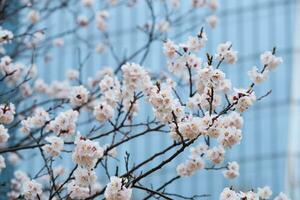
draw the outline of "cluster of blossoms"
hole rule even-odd
[[[0,73],[4,76],[1,80],[6,82],[8,86],[15,86],[25,80],[20,86],[21,94],[25,97],[29,97],[35,92],[55,98],[65,104],[69,103],[73,108],[59,113],[51,120],[48,111],[41,107],[35,108],[33,113],[21,121],[21,131],[32,137],[25,137],[24,142],[28,138],[37,144],[45,161],[45,167],[35,176],[30,176],[20,171],[15,172],[14,177],[11,181],[11,191],[6,195],[11,199],[25,198],[27,200],[46,199],[50,192],[50,198],[56,199],[56,194],[51,194],[55,189],[58,197],[60,193],[67,194],[66,198],[77,199],[87,199],[102,192],[106,200],[130,200],[132,196],[132,190],[143,176],[134,176],[138,167],[127,176],[111,176],[110,181],[104,189],[97,180],[96,166],[101,162],[109,177],[110,171],[101,161],[108,161],[108,155],[116,159],[117,151],[114,145],[123,143],[142,134],[132,135],[132,116],[139,111],[138,99],[144,96],[152,108],[155,116],[154,124],[162,125],[167,130],[175,146],[182,145],[182,151],[200,137],[206,141],[190,148],[190,154],[184,162],[177,166],[176,170],[180,177],[192,176],[197,170],[212,169],[222,169],[224,177],[231,179],[239,177],[239,164],[235,161],[229,162],[222,167],[218,167],[225,159],[225,154],[227,150],[240,143],[242,136],[243,119],[240,115],[255,103],[257,99],[253,90],[255,85],[267,80],[270,71],[274,69],[282,62],[281,58],[275,56],[275,52],[267,51],[261,55],[261,61],[263,68],[254,67],[248,73],[252,82],[249,88],[234,88],[230,80],[220,68],[222,62],[234,65],[237,61],[237,53],[230,42],[223,43],[218,46],[214,56],[207,54],[207,61],[198,57],[198,53],[205,48],[208,39],[206,33],[202,29],[197,35],[188,37],[186,41],[180,44],[176,44],[169,39],[164,43],[163,50],[168,60],[167,64],[170,72],[182,81],[183,89],[189,91],[187,97],[181,99],[177,86],[170,77],[163,77],[162,80],[152,81],[149,72],[137,63],[125,63],[126,58],[114,72],[111,68],[105,68],[98,71],[94,77],[89,77],[87,85],[82,85],[81,71],[75,70],[69,70],[66,75],[67,81],[54,81],[48,85],[41,79],[36,80],[33,87],[27,82],[27,78],[35,78],[38,68],[32,63],[27,67],[21,63],[15,62],[8,56],[1,57],[0,64]],[[72,138],[77,130],[77,121],[82,107],[86,108],[87,113],[92,114],[91,121],[95,119],[101,123],[109,121],[113,128],[114,135],[112,143],[101,147],[94,137],[82,136],[78,133],[75,139]],[[109,46],[113,52],[107,32],[109,15],[107,9],[94,12],[90,18],[83,14],[76,16],[77,24],[80,28],[87,27],[94,19],[96,26],[108,40],[96,45],[96,51],[101,54]],[[272,192],[269,187],[263,187],[254,192],[236,192],[230,188],[225,188],[220,196],[220,200],[261,199],[270,199]],[[76,166],[65,182],[59,182],[59,176],[64,174],[64,168],[52,168],[52,162],[64,152],[69,152],[65,149],[64,144],[75,145],[72,151],[72,159]],[[15,117],[15,104],[0,104],[0,145],[4,147],[10,136],[8,129],[4,126],[12,123]],[[34,51],[38,50],[43,41],[48,42],[42,29],[31,34],[26,35],[22,41],[26,47]],[[153,30],[150,40],[163,35],[169,31],[173,24],[171,15],[159,19],[156,24],[152,24]],[[27,15],[27,19],[33,27],[44,18],[44,13],[31,5],[35,0],[22,0],[23,4],[28,4],[30,9]],[[218,0],[191,0],[193,8],[207,7],[214,11],[218,8]],[[0,27],[0,47],[10,42],[15,37],[11,32]],[[215,15],[211,15],[206,18],[206,22],[214,29],[219,19]],[[62,47],[65,43],[63,37],[51,39],[53,47]],[[19,158],[18,153],[9,153],[8,159],[12,164],[17,162]],[[81,0],[82,5],[89,9],[93,6],[95,0]],[[171,7],[176,10],[180,4],[180,0],[170,0]],[[6,166],[4,156],[0,155],[0,173]],[[280,193],[274,200],[287,200],[286,194]],[[108,5],[116,5],[119,0],[107,0]],[[152,123],[140,123],[151,131]],[[36,139],[33,130],[41,132],[40,138]],[[124,134],[124,138],[119,141],[118,133]],[[132,0],[127,4],[132,6],[138,1]],[[28,148],[25,144],[21,143],[19,149]],[[124,120],[119,124],[119,117],[125,116]],[[151,1],[147,1],[149,8],[153,6]],[[41,175],[46,168],[49,174]],[[151,33],[150,29],[146,29],[145,33]],[[223,100],[227,100],[227,105],[223,105]],[[63,141],[71,138],[71,142]],[[81,85],[74,85],[78,81]],[[49,110],[56,110],[50,106]],[[48,136],[52,132],[56,135]],[[1,48],[0,55],[4,54]],[[117,71],[123,72],[120,76]]]
[[[201,59],[197,57],[194,53],[200,50],[205,46],[207,39],[207,38],[206,34],[202,31],[195,37],[190,36],[186,42],[182,44],[178,45],[174,44],[175,43],[170,40],[166,40],[168,41],[164,43],[164,51],[165,55],[169,58],[168,63],[168,67],[171,72],[175,74],[184,78],[188,78],[188,70],[186,70],[187,68],[194,69],[199,69],[202,63]]]
[[[12,122],[14,119],[14,114],[16,113],[15,109],[15,105],[11,103],[7,104],[1,104],[0,107],[0,123],[3,124],[8,124],[12,123]]]
[[[152,87],[152,84],[151,79],[148,73],[144,68],[137,64],[133,63],[127,63],[121,66],[123,79],[122,86],[122,95],[124,107],[125,110],[128,111],[130,110],[131,113],[136,113],[138,110],[138,105],[136,100],[135,102],[135,93],[140,90],[145,92],[147,95],[147,91]]]
[[[76,129],[76,122],[79,114],[78,111],[71,110],[67,110],[69,111],[62,112],[53,120],[50,122],[48,126],[47,125],[48,130],[52,131],[58,135],[59,136],[66,137],[74,134]]]
[[[180,103],[179,100],[174,98],[172,92],[172,83],[168,83],[164,84],[160,84],[155,86],[150,90],[149,97],[149,101],[153,107],[153,110],[155,115],[161,122],[168,123],[172,122],[174,119],[173,113],[177,118],[181,118],[184,114],[184,112],[183,108]]]
[[[229,179],[235,178],[235,177],[239,176],[239,164],[237,162],[233,161],[234,162],[229,162],[227,166],[227,169],[223,171],[224,178],[225,177]]]
[[[9,56],[5,56],[0,59],[0,71],[5,77],[5,82],[10,86],[14,86],[18,83],[22,82],[25,79],[34,78],[37,74],[37,68],[35,64],[31,65],[26,68],[24,64],[17,62],[14,63],[12,59]],[[32,94],[32,90],[30,85],[28,84],[30,83],[25,82],[20,86],[21,92],[25,97],[30,95]]]
[[[75,142],[76,146],[72,155],[72,158],[74,162],[83,167],[85,167],[89,169],[92,169],[95,165],[98,159],[102,158],[104,154],[104,151],[102,147],[96,142],[85,138],[80,135],[77,135]]]
[[[272,191],[270,187],[266,186],[265,187],[259,188],[258,187],[257,192],[254,192],[253,190],[246,192],[237,192],[235,191],[231,188],[226,187],[222,192],[219,199],[222,200],[244,200],[242,199],[256,200],[260,199],[261,200],[266,200],[271,199],[272,193]],[[273,199],[275,200],[291,200],[285,194],[281,192]]]
[[[243,119],[240,114],[248,109],[255,102],[256,98],[252,88],[256,82],[252,79],[253,83],[249,89],[239,89],[233,88],[230,80],[226,78],[225,74],[219,67],[222,62],[226,62],[229,64],[235,64],[237,60],[237,52],[232,48],[232,44],[228,42],[219,45],[215,57],[217,62],[216,66],[213,65],[214,57],[208,55],[208,62],[203,62],[194,54],[204,47],[207,40],[205,33],[202,30],[197,37],[191,37],[184,44],[178,45],[174,44],[171,40],[167,40],[164,45],[164,52],[169,59],[168,63],[169,69],[174,75],[183,77],[186,81],[190,88],[190,94],[186,104],[182,103],[174,109],[178,101],[172,97],[172,89],[165,92],[166,101],[171,105],[165,104],[162,98],[161,101],[154,101],[150,102],[155,105],[162,105],[164,115],[170,116],[172,112],[174,116],[168,120],[162,121],[170,123],[170,135],[174,140],[179,141],[183,139],[193,140],[201,136],[205,138],[215,138],[217,142],[218,146],[213,146],[205,139],[206,145],[201,144],[193,149],[191,154],[185,163],[181,163],[177,168],[177,173],[181,176],[192,176],[196,170],[204,169],[205,165],[205,159],[209,161],[214,165],[221,164],[224,159],[226,150],[241,142],[242,136]],[[223,175],[227,178],[231,179],[239,176],[239,166],[237,162],[230,162],[224,168]],[[272,55],[272,59],[264,58],[271,53],[263,53],[261,57],[262,63],[266,66],[263,68],[265,72],[273,59],[273,66],[277,65],[281,63],[281,58]],[[219,111],[222,115],[217,113],[225,96],[228,102],[228,109],[225,105],[226,112]],[[198,110],[202,110],[202,116],[192,114]],[[193,93],[193,81],[196,91]],[[181,110],[175,114],[174,110]],[[155,97],[154,93],[150,99]],[[158,90],[156,97],[160,92]]]
[[[70,197],[74,199],[84,199],[98,192],[102,189],[102,187],[97,181],[96,182],[97,178],[95,171],[91,169],[81,168],[83,167],[78,167],[74,172],[74,174],[75,180],[71,181],[68,185],[68,192],[70,193]]]
[[[265,66],[264,67],[260,72],[256,66],[254,66],[248,73],[248,74],[253,83],[258,84],[260,84],[268,79],[269,73],[270,71],[275,69],[278,65],[282,63],[282,58],[280,57],[276,57],[271,51],[267,51],[263,53],[260,58],[261,59],[261,63]]]
[[[70,193],[70,197],[76,199],[83,199],[88,197],[100,191],[102,187],[97,181],[96,171],[95,173],[94,168],[98,160],[104,156],[104,150],[98,143],[85,138],[78,134],[75,140],[76,147],[75,148],[72,155],[72,158],[75,163],[79,165],[77,169],[75,170],[74,174],[75,180],[68,184],[68,192]]]
[[[101,122],[108,120],[113,118],[114,113],[114,109],[117,104],[118,101],[120,100],[121,94],[120,84],[116,76],[114,76],[112,72],[106,70],[101,73],[100,77],[102,77],[101,81],[99,82],[99,86],[100,90],[102,93],[102,95],[99,101],[95,103],[94,109],[93,112],[96,119]]]
[[[110,177],[110,181],[107,185],[104,195],[107,200],[130,200],[132,195],[132,189],[125,186],[126,182],[126,180],[118,177],[112,176],[114,177]]]
[[[8,132],[8,129],[3,125],[7,125],[12,123],[14,119],[15,112],[15,108],[14,104],[10,103],[8,104],[1,104],[0,107],[0,146],[5,146],[10,136]],[[6,168],[5,158],[1,155],[0,156],[0,172],[5,168]]]
[[[22,126],[21,131],[26,134],[29,134],[31,130],[31,129],[36,128],[40,128],[44,126],[50,119],[49,113],[42,108],[43,107],[39,107],[34,110],[33,116],[27,118],[21,121]]]
[[[42,198],[42,192],[43,194],[42,188],[42,184],[41,184],[34,180],[30,180],[30,181],[25,182],[23,186],[23,194],[25,198],[25,199],[30,200],[38,199]]]
[[[61,152],[64,148],[64,143],[63,139],[62,139],[59,137],[54,136],[50,136],[45,138],[45,142],[46,141],[50,144],[45,144],[42,148],[45,152],[53,157],[58,156],[59,156]]]
[[[216,55],[216,59],[220,61],[223,60],[224,60],[229,64],[235,64],[237,60],[237,51],[235,51],[233,50],[231,42],[225,42],[227,43],[223,43],[218,46]]]
[[[8,130],[2,125],[0,123],[0,144],[6,143],[9,138]]]
[[[24,183],[29,182],[27,181],[31,181],[30,180],[27,174],[21,171],[18,170],[14,172],[14,177],[11,179],[10,184],[11,190],[7,195],[9,199],[17,199],[23,192],[23,187]]]
[[[182,163],[177,166],[177,173],[181,176],[189,176],[193,175],[196,170],[199,170],[204,169],[205,165],[204,159],[202,157],[207,150],[208,148],[209,147],[205,144],[199,144],[197,147],[193,148],[191,148],[191,154],[188,159],[186,163]]]
[[[13,33],[11,31],[4,29],[0,26],[0,45],[6,44],[10,42],[11,42],[11,41],[13,38]]]

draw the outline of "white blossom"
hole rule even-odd
[[[96,46],[95,51],[100,54],[105,52],[106,48],[107,50],[107,45],[103,43],[98,43]]]
[[[177,44],[176,46],[174,42],[168,39],[163,45],[163,49],[166,56],[170,58],[173,58],[176,54],[176,52],[178,47]]]
[[[0,144],[5,143],[6,143],[9,137],[8,131],[4,126],[0,124]]]
[[[197,155],[201,156],[201,155],[206,153],[208,149],[208,145],[204,143],[202,143],[200,144],[195,147],[191,147],[190,150],[191,154],[193,155]]]
[[[76,126],[76,122],[78,117],[79,112],[72,110],[67,110],[69,111],[62,112],[52,121],[50,123],[48,127],[48,129],[52,131],[58,135],[59,136],[69,136],[75,133]]]
[[[224,187],[224,189],[220,195],[220,196],[219,200],[240,200],[240,199],[237,193],[233,190],[230,190],[232,189],[226,187],[225,189]]]
[[[64,39],[62,38],[57,38],[53,40],[53,45],[56,47],[62,47],[64,44]]]
[[[0,45],[2,45],[8,43],[12,40],[14,35],[13,34],[11,31],[4,29],[2,29],[1,25],[0,28]]]
[[[236,104],[235,108],[236,106],[237,111],[241,113],[248,109],[249,107],[253,105],[254,101],[256,100],[256,96],[255,96],[254,92],[251,93],[246,90],[242,89],[234,89],[235,92],[233,96],[232,97],[232,101]]]
[[[237,51],[235,51],[233,50],[231,42],[227,42],[219,45],[217,49],[217,54],[216,56],[218,60],[224,60],[229,64],[235,64],[237,60]]]
[[[0,156],[0,173],[5,167],[6,169],[6,165],[4,157],[1,155]]]
[[[96,16],[96,24],[97,28],[101,31],[106,31],[107,29],[107,20],[109,16],[109,13],[105,10],[99,10],[101,11],[97,11]]]
[[[71,198],[74,199],[85,199],[90,196],[90,191],[88,187],[81,187],[78,185],[77,185],[75,181],[71,181],[68,185],[67,188]]]
[[[50,96],[58,98],[68,98],[70,93],[71,88],[68,82],[66,81],[53,81],[49,87],[48,85],[47,94]]]
[[[101,102],[97,104],[94,108],[94,109],[93,113],[95,117],[98,121],[103,122],[107,120],[112,119],[114,113],[114,109],[108,104],[105,102]]]
[[[49,113],[42,108],[43,107],[37,107],[34,111],[33,116],[27,118],[21,121],[22,127],[21,126],[21,131],[26,134],[27,134],[32,130],[30,129],[36,128],[40,128],[46,124],[50,119]]]
[[[77,185],[81,187],[88,187],[95,183],[97,178],[95,171],[91,169],[81,168],[83,167],[79,167],[74,171],[74,175],[76,184]]]
[[[40,199],[43,191],[42,190],[42,185],[36,181],[34,180],[30,180],[32,181],[28,181],[24,183],[23,190],[23,194],[26,200],[36,200]]]
[[[179,132],[185,137],[189,139],[193,139],[197,137],[200,133],[201,135],[201,126],[199,118],[195,117],[193,118],[188,120],[184,122],[180,122],[178,125]]]
[[[219,7],[219,3],[218,0],[208,0],[208,5],[211,10],[215,10]]]
[[[21,160],[18,154],[13,152],[11,153],[9,153],[8,156],[8,161],[13,165],[17,165],[20,161]]]
[[[130,200],[132,195],[132,189],[128,188],[126,188],[122,179],[123,178],[116,177],[112,176],[114,177],[110,177],[110,183],[108,183],[105,191],[104,195],[107,200]]]
[[[74,106],[80,106],[88,102],[89,91],[83,86],[81,85],[79,86],[75,86],[71,88],[70,95],[70,103]]]
[[[269,71],[267,70],[269,69],[264,70],[262,73],[258,71],[257,67],[255,65],[248,73],[249,76],[253,83],[258,84],[259,84],[267,80]]]
[[[37,79],[34,84],[34,90],[37,92],[42,93],[46,93],[47,91],[47,87],[48,87],[46,83],[45,83],[43,79]]]
[[[177,170],[177,174],[183,177],[186,176],[190,176],[189,172],[185,163],[182,163],[178,165],[176,169]]]
[[[36,24],[40,19],[40,13],[36,10],[32,10],[28,13],[27,18],[32,24]]]
[[[165,33],[169,31],[170,27],[170,23],[166,20],[163,20],[159,21],[157,25],[157,29],[162,33]]]
[[[79,71],[74,69],[69,69],[68,71],[67,69],[66,76],[69,80],[75,80],[79,78]]]
[[[253,200],[259,200],[259,198],[258,194],[252,191],[247,191],[249,192],[244,192],[246,193],[242,192],[241,191],[240,196],[242,199]]]
[[[274,198],[274,200],[290,200],[290,198],[288,198],[288,196],[282,192],[280,192],[279,195]]]
[[[270,198],[272,195],[272,191],[270,187],[268,186],[264,186],[266,187],[258,188],[258,192],[257,192],[260,198],[264,200],[269,199],[270,199]]]
[[[205,32],[199,32],[197,36],[198,37],[191,37],[193,36],[188,37],[188,38],[185,44],[186,48],[190,51],[196,52],[197,51],[198,51],[204,47],[207,41],[208,40]]]
[[[229,162],[227,166],[227,169],[223,171],[223,174],[225,178],[232,179],[237,177],[238,175],[239,177],[239,165],[238,163],[234,161],[235,162]]]
[[[62,139],[59,137],[54,136],[50,136],[45,138],[45,141],[49,142],[51,144],[45,144],[42,148],[45,152],[53,157],[59,156],[61,152],[64,148],[64,143],[63,139]]]
[[[220,164],[224,159],[225,151],[222,147],[218,146],[220,147],[214,147],[208,150],[207,149],[207,154],[206,154],[208,159],[215,164]]]
[[[206,22],[208,23],[211,28],[215,28],[218,22],[218,17],[215,15],[211,15],[206,18]]]
[[[83,6],[90,7],[93,5],[94,1],[95,0],[81,0],[81,1],[83,5]]]
[[[15,108],[14,104],[10,103],[8,104],[1,104],[0,107],[0,123],[5,124],[9,124],[14,120]]]
[[[267,69],[271,70],[275,69],[278,65],[282,63],[282,59],[281,57],[277,57],[270,51],[265,51],[267,52],[262,53],[260,57],[262,64],[266,66],[267,68]]]
[[[73,152],[72,157],[73,161],[79,165],[86,168],[91,169],[94,167],[98,159],[102,158],[104,153],[104,151],[102,147],[96,142],[85,138],[79,135],[77,135],[75,142],[76,146]]]
[[[241,130],[234,127],[230,127],[226,128],[223,128],[221,132],[221,136],[218,139],[220,144],[225,148],[229,148],[236,144],[238,144],[242,138],[242,135]]]
[[[14,177],[10,180],[10,192],[7,193],[7,195],[10,200],[17,199],[18,199],[23,192],[23,187],[24,183],[26,183],[30,180],[28,176],[25,172],[18,170],[17,169],[14,173]]]

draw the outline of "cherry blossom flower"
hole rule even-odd
[[[83,0],[81,1],[83,6],[90,7],[93,5],[94,1],[95,0]]]
[[[270,198],[272,195],[272,191],[270,187],[268,186],[264,186],[266,187],[258,188],[258,192],[257,192],[260,198],[264,200],[269,199],[270,199]]]
[[[4,157],[1,155],[0,156],[0,173],[5,167],[6,169],[6,165]]]
[[[32,10],[28,13],[27,18],[32,24],[36,24],[40,19],[40,13],[36,10]]]
[[[50,136],[45,138],[45,141],[49,142],[51,144],[45,144],[42,148],[45,152],[53,157],[59,156],[64,147],[64,143],[63,139],[62,139],[59,137],[54,136]]]
[[[226,187],[225,189],[224,187],[224,189],[220,195],[220,198],[218,199],[223,200],[240,200],[240,198],[237,193],[233,190],[230,190],[232,189]]]
[[[259,72],[257,67],[255,65],[248,73],[249,76],[253,83],[254,82],[255,84],[259,84],[267,80],[269,71],[267,70],[269,69],[263,70],[265,71],[261,73]]]
[[[113,176],[114,177],[110,177],[110,183],[108,183],[105,191],[104,195],[107,200],[130,200],[132,195],[132,189],[128,188],[126,188],[122,179],[122,178],[117,177]]]
[[[15,108],[14,104],[10,103],[8,104],[1,104],[0,107],[0,123],[5,124],[9,124],[14,120]]]
[[[261,61],[263,65],[267,66],[267,69],[271,70],[275,69],[278,65],[282,63],[282,58],[280,57],[276,57],[271,51],[267,51],[263,53],[262,53],[260,57]]]
[[[6,44],[10,42],[13,38],[13,33],[11,31],[4,29],[0,26],[0,45]]]
[[[287,196],[287,195],[282,192],[280,192],[279,195],[274,198],[274,200],[290,200]]]
[[[224,159],[225,151],[222,147],[218,146],[220,147],[214,147],[208,150],[207,149],[207,154],[206,154],[208,159],[215,164],[220,164]]]
[[[70,97],[70,103],[74,106],[80,106],[88,102],[89,91],[83,86],[81,84],[80,86],[76,86],[71,88]]]
[[[208,23],[211,28],[215,28],[218,22],[218,17],[215,15],[211,15],[206,18],[206,22]]]
[[[33,200],[41,198],[42,192],[43,192],[42,189],[42,185],[36,181],[34,180],[30,180],[32,181],[28,181],[24,183],[23,188],[23,194],[26,200]]]
[[[94,167],[98,159],[102,158],[104,153],[104,151],[102,147],[96,142],[85,138],[80,135],[77,135],[75,142],[76,146],[73,152],[72,157],[73,161],[79,165],[86,168],[91,169]]]
[[[69,80],[75,80],[79,78],[79,71],[74,69],[69,69],[68,71],[67,69],[66,76]]]
[[[57,38],[53,40],[53,45],[56,47],[62,47],[64,45],[64,41],[63,38]]]
[[[0,124],[0,144],[6,143],[9,137],[8,131],[4,126]]]
[[[229,162],[227,166],[227,169],[223,171],[223,174],[225,178],[232,179],[237,177],[238,175],[239,177],[239,165],[238,163],[234,161],[235,162]]]
[[[55,133],[59,136],[69,136],[75,133],[76,126],[76,122],[79,114],[78,113],[77,111],[71,110],[67,110],[69,111],[62,112],[52,121],[50,123],[48,127],[49,130],[54,132]]]

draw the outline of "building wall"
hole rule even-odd
[[[246,189],[255,188],[259,186],[270,185],[276,194],[284,187],[286,173],[290,114],[292,66],[297,67],[297,63],[293,62],[294,57],[299,55],[299,44],[294,44],[296,5],[300,2],[296,0],[241,0],[237,1],[221,0],[221,6],[217,13],[220,19],[218,27],[214,30],[207,29],[209,39],[207,51],[213,53],[220,42],[231,41],[235,49],[239,51],[239,59],[236,66],[223,66],[229,77],[233,78],[233,83],[238,87],[245,87],[251,83],[246,77],[248,72],[254,64],[259,66],[259,56],[261,52],[277,47],[277,54],[284,58],[284,63],[274,72],[263,86],[256,90],[257,96],[265,94],[271,88],[273,93],[261,102],[256,103],[245,115],[245,126],[243,132],[243,139],[240,145],[229,151],[227,160],[237,160],[241,165],[240,177],[233,181],[226,181],[220,172],[210,171],[209,173],[199,172],[192,178],[185,178],[177,182],[168,189],[187,195],[196,194],[215,194],[220,192],[224,186],[232,185],[237,188]],[[135,32],[131,35],[134,25],[143,23],[149,15],[143,0],[131,13],[120,7],[118,11],[111,9],[110,29],[114,32],[111,36],[116,46],[117,55],[128,55],[143,44],[145,38],[142,34]],[[78,68],[78,48],[82,48],[82,54],[87,53],[88,48],[80,43],[76,37],[66,37],[67,46],[48,53],[54,58],[49,64],[44,64],[41,60],[39,66],[41,74],[49,82],[54,79],[63,79],[65,70],[69,68]],[[128,148],[137,162],[143,160],[145,156],[153,154],[155,149],[162,148],[170,143],[168,135],[151,135],[146,139],[136,140],[129,146],[124,146],[118,149],[120,153]],[[102,55],[92,54],[84,71],[84,77],[90,76],[97,70],[104,66],[115,66],[116,64],[110,53]],[[72,17],[66,11],[47,21],[45,25],[54,27],[47,32],[50,36],[65,30],[72,29]],[[149,55],[144,64],[149,70],[157,71],[166,65],[162,52],[161,44],[155,43],[152,47]],[[192,14],[188,23],[182,25],[170,33],[171,38],[190,27],[196,26],[186,34],[177,37],[176,41],[183,41],[188,35],[197,33],[202,23],[200,19],[204,12]],[[147,184],[158,185],[163,181],[173,177],[176,172],[175,167],[183,160],[177,159],[169,166],[162,169],[156,176],[150,177]],[[93,46],[103,39],[95,28],[89,26],[88,30],[82,30],[79,34],[88,38]],[[149,111],[149,107],[142,107],[141,113]],[[181,1],[184,7],[188,7],[188,1]],[[296,104],[299,105],[299,99],[295,99]],[[140,58],[133,60],[138,62]],[[68,161],[62,161],[67,165]],[[99,174],[104,173],[100,169]],[[84,13],[84,10],[77,10]],[[213,196],[211,200],[217,198]]]

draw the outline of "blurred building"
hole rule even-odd
[[[299,105],[300,91],[300,57],[299,53],[300,43],[300,4],[298,0],[220,0],[221,6],[217,13],[219,24],[215,30],[207,29],[209,41],[207,51],[214,53],[218,44],[222,42],[231,41],[234,47],[239,53],[239,59],[236,66],[222,66],[236,87],[246,87],[251,83],[247,78],[247,72],[254,65],[260,66],[259,54],[276,46],[278,55],[284,58],[284,62],[276,71],[271,74],[270,78],[262,87],[256,88],[256,95],[261,96],[272,88],[272,94],[262,101],[255,104],[244,116],[245,124],[242,143],[228,152],[227,161],[236,160],[241,164],[240,177],[232,181],[225,180],[220,171],[198,172],[193,178],[185,178],[174,183],[169,189],[188,196],[194,194],[219,194],[225,186],[233,186],[240,189],[249,189],[267,185],[271,186],[275,195],[282,190],[288,192],[292,199],[299,199],[299,157],[300,139],[299,135],[300,111]],[[143,44],[145,37],[141,34],[131,32],[134,24],[143,24],[149,15],[143,0],[131,13],[122,8],[111,9],[110,28],[113,32],[111,38],[117,46],[116,51],[118,55],[128,55]],[[88,51],[87,47],[78,45],[78,37],[66,37],[66,46],[53,51],[49,55],[54,59],[47,65],[42,62],[38,65],[42,74],[48,82],[54,79],[63,79],[65,70],[69,68],[77,68],[78,60],[77,48]],[[154,153],[155,149],[164,147],[170,142],[167,135],[151,135],[145,140],[135,140],[131,146],[121,147],[120,152],[127,149],[132,153],[137,162]],[[92,75],[97,70],[104,66],[115,66],[116,64],[110,53],[104,53],[104,55],[92,55],[88,61],[84,76],[86,78]],[[184,41],[188,35],[195,34],[200,29],[202,13],[193,13],[190,17],[189,24],[183,24],[171,32],[170,37],[189,29],[188,33],[177,36],[177,41]],[[52,35],[72,28],[73,18],[63,11],[53,19],[48,20],[44,25],[54,27],[47,34]],[[156,71],[166,66],[165,60],[162,56],[162,46],[158,43],[154,43],[144,65],[150,69]],[[149,178],[147,184],[157,185],[173,177],[176,173],[176,166],[183,160],[177,159],[169,166],[162,169],[157,175]],[[98,31],[89,26],[87,30],[83,30],[79,33],[86,36],[93,45],[103,40]],[[181,0],[182,6],[188,7],[190,2]],[[147,111],[148,108],[143,108],[141,112]],[[217,199],[214,195],[211,199]],[[136,61],[142,59],[137,57]]]

